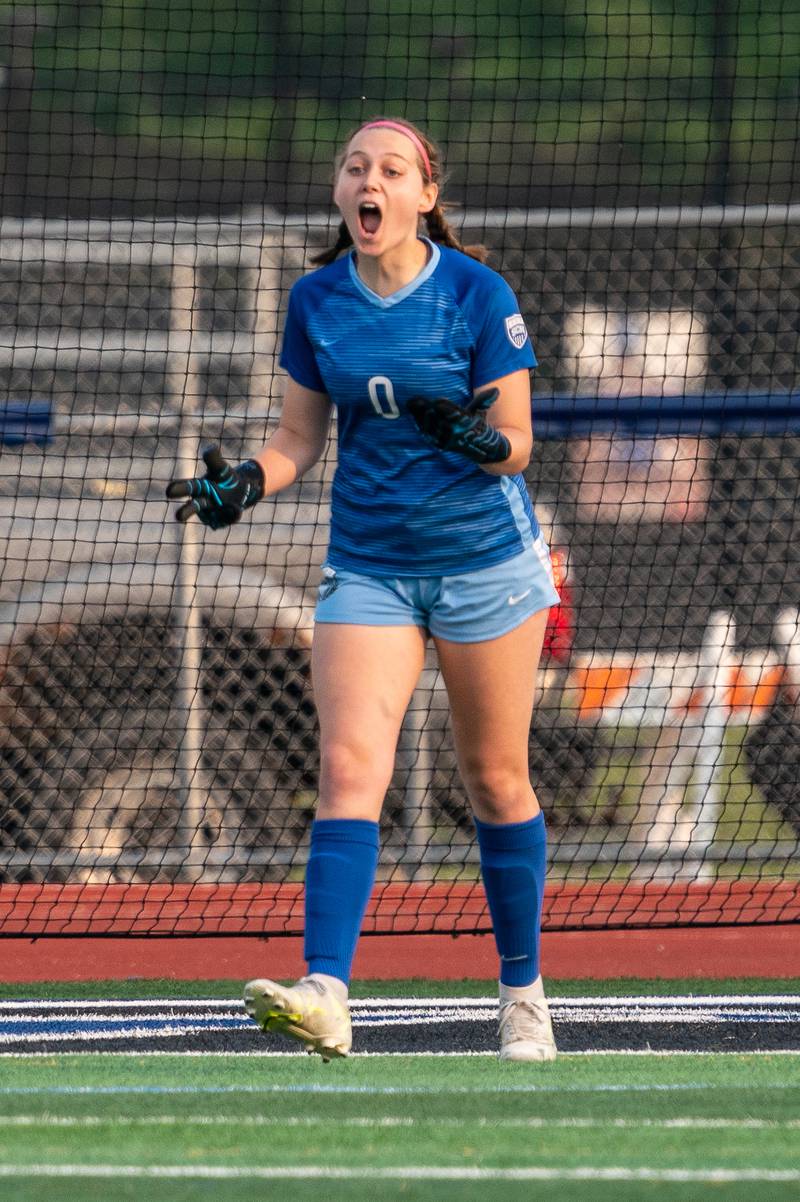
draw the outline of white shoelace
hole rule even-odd
[[[500,1008],[499,1021],[501,1038],[504,1043],[520,1041],[528,1041],[548,1043],[552,1040],[552,1035],[547,1004],[544,999],[514,999],[503,1003]]]

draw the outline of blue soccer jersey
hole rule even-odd
[[[291,292],[280,363],[294,380],[311,390],[327,393],[336,409],[338,422],[338,464],[333,484],[329,561],[332,566],[374,575],[448,575],[495,565],[531,545],[539,530],[522,476],[491,475],[460,454],[437,450],[425,441],[405,407],[413,395],[443,396],[465,405],[480,386],[537,363],[516,298],[501,276],[463,253],[431,242],[428,265],[408,286],[386,298],[373,293],[359,278],[352,253],[298,280]]]

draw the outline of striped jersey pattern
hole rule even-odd
[[[427,241],[430,256],[426,267],[408,286],[386,298],[371,292],[358,277],[353,253],[300,279],[291,290],[280,363],[294,380],[306,388],[327,394],[336,408],[338,425],[338,464],[333,483],[329,562],[334,567],[380,576],[450,575],[492,566],[530,547],[539,530],[522,476],[493,476],[459,454],[440,451],[424,441],[406,407],[414,395],[443,396],[464,405],[482,385],[537,363],[514,293],[497,273],[460,252]]]

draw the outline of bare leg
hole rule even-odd
[[[539,805],[529,777],[528,746],[537,675],[548,611],[544,609],[504,636],[478,643],[462,644],[436,639],[436,646],[450,702],[457,761],[464,785],[476,817],[485,822],[511,823],[527,821],[539,814]]]
[[[318,817],[378,820],[385,794],[392,777],[400,728],[423,665],[426,636],[421,628],[410,626],[385,627],[319,623],[315,629],[312,656],[312,680],[320,724],[320,748],[321,760]]]

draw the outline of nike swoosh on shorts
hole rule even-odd
[[[516,605],[525,598],[532,592],[532,587],[517,596],[511,595],[508,598],[508,605]]]

